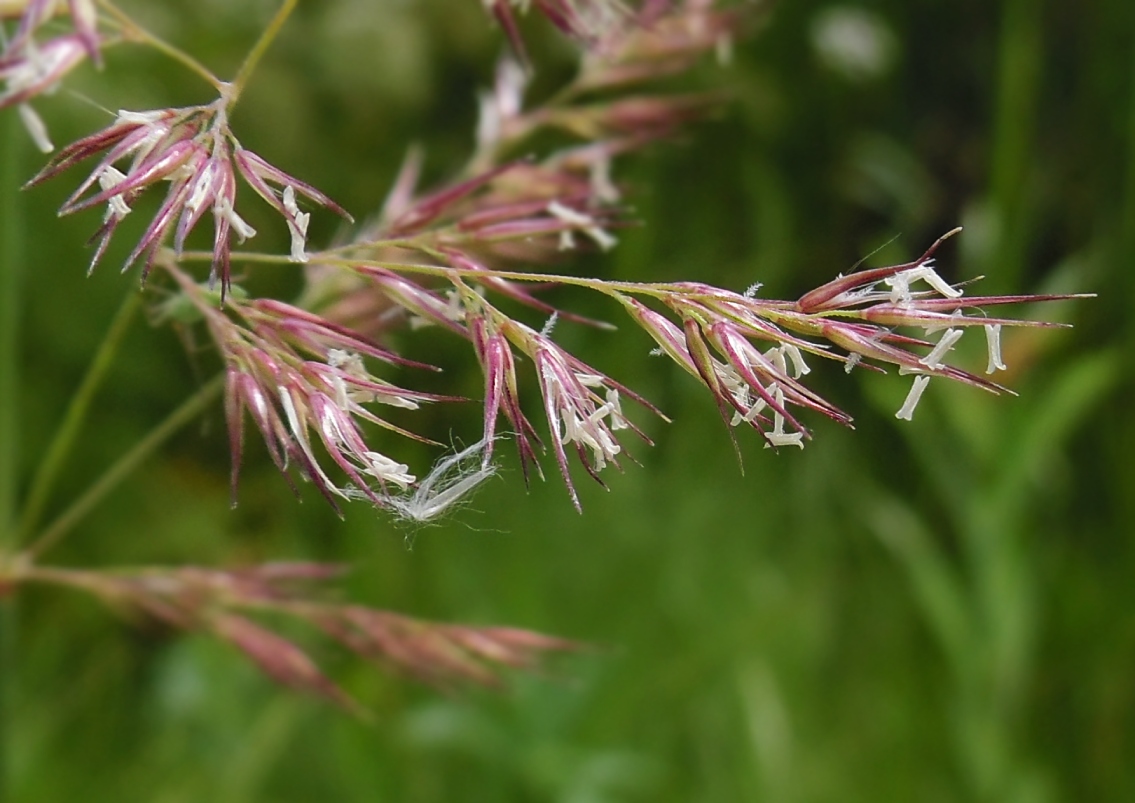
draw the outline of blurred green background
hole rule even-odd
[[[251,447],[236,510],[228,508],[228,454],[220,411],[184,433],[101,505],[52,559],[62,565],[217,564],[278,559],[346,560],[356,567],[345,586],[352,598],[425,618],[529,627],[597,645],[538,676],[513,677],[504,692],[440,692],[316,648],[328,671],[375,712],[373,724],[272,686],[227,645],[125,622],[79,594],[39,588],[20,595],[11,705],[4,718],[12,801],[778,801],[1135,801],[1135,429],[1131,415],[1135,285],[1135,5],[1128,0],[889,0],[836,4],[803,0],[777,4],[724,68],[709,62],[679,88],[727,86],[737,99],[719,115],[621,165],[641,221],[610,256],[586,260],[579,269],[624,279],[696,279],[739,290],[760,280],[764,297],[796,297],[890,240],[873,263],[909,259],[955,224],[967,230],[940,252],[941,272],[954,281],[987,275],[976,292],[1099,292],[1099,299],[1024,311],[1076,324],[1075,330],[1006,332],[1012,399],[933,383],[911,424],[893,420],[909,380],[824,369],[816,386],[857,417],[854,432],[814,419],[815,440],[805,452],[774,454],[745,437],[742,475],[709,396],[676,368],[646,355],[651,344],[626,324],[617,335],[560,324],[561,341],[658,404],[676,423],[647,425],[659,446],[634,452],[643,465],[607,475],[610,493],[581,481],[582,517],[556,481],[525,490],[514,461],[449,522],[410,533],[359,505],[341,523],[308,487],[297,502],[257,444]],[[359,212],[378,206],[410,141],[424,144],[431,181],[457,168],[470,149],[478,89],[488,85],[503,42],[475,1],[324,0],[304,3],[259,71],[234,122],[245,144]],[[78,175],[21,196],[28,259],[22,301],[21,472],[29,478],[99,340],[136,277],[116,275],[129,233],[91,279],[83,277],[94,214],[56,222],[54,211]],[[187,396],[212,369],[207,355],[189,359],[174,332],[135,325],[52,503],[58,509]],[[132,5],[143,19],[225,75],[277,6],[269,0]],[[140,50],[113,49],[106,74],[81,73],[72,88],[111,110],[207,101],[201,86]],[[39,105],[59,143],[104,125],[105,116],[65,92]],[[440,439],[477,437],[477,406],[428,410],[421,426]],[[548,87],[569,69],[570,48],[533,24]],[[456,390],[478,396],[476,367],[451,343],[442,351]],[[585,297],[562,295],[555,302],[609,317],[618,312]],[[287,249],[277,221],[252,213],[264,241]],[[287,296],[299,287],[295,275],[259,285]],[[40,162],[24,144],[18,175],[31,176]],[[315,217],[316,238],[334,234],[329,216]],[[421,338],[406,347],[425,355],[433,346]]]

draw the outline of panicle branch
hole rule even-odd
[[[155,184],[168,184],[164,201],[125,264],[144,260],[143,278],[159,263],[204,321],[225,363],[234,488],[242,457],[244,414],[251,417],[281,472],[294,467],[330,500],[362,498],[408,519],[431,520],[490,476],[500,420],[513,430],[525,475],[542,473],[536,455],[546,445],[523,410],[521,369],[528,364],[542,402],[551,451],[576,507],[580,506],[569,468],[568,446],[593,478],[625,453],[618,433],[628,429],[651,442],[621,409],[628,397],[656,415],[660,411],[605,373],[566,351],[551,336],[554,321],[577,322],[610,328],[544,302],[535,291],[569,283],[613,297],[664,353],[707,388],[726,424],[754,428],[769,448],[802,447],[811,436],[806,412],[850,426],[852,417],[807,387],[808,356],[879,369],[888,364],[917,377],[899,416],[909,419],[931,376],[943,377],[999,393],[1003,386],[949,363],[964,330],[981,324],[988,347],[987,374],[1005,367],[1000,348],[1002,327],[1050,324],[990,316],[984,308],[1053,297],[968,297],[937,274],[932,259],[944,236],[914,262],[840,276],[791,303],[694,283],[637,285],[535,272],[531,266],[561,262],[575,249],[611,249],[630,220],[610,171],[614,159],[668,134],[721,102],[713,95],[670,95],[644,91],[646,83],[687,68],[706,52],[725,53],[745,18],[710,2],[624,4],[613,0],[535,0],[536,9],[583,47],[577,77],[544,103],[528,108],[524,99],[530,73],[515,16],[529,4],[488,0],[485,8],[501,23],[521,61],[501,60],[492,89],[482,96],[476,152],[452,183],[419,193],[420,152],[412,151],[378,215],[338,247],[308,254],[309,213],[300,210],[301,199],[351,219],[331,198],[242,147],[227,121],[237,90],[226,84],[210,105],[119,113],[112,125],[62,149],[28,185],[45,181],[95,156],[100,160],[59,211],[64,215],[106,205],[92,267],[140,195]],[[377,414],[375,406],[414,408],[445,397],[407,389],[375,374],[374,364],[409,367],[386,343],[390,330],[435,327],[467,341],[484,375],[483,431],[473,447],[457,450],[424,474],[368,445],[368,426],[426,441]],[[286,261],[307,263],[307,288],[296,304],[231,296],[231,237],[244,241],[256,234],[236,210],[237,176],[284,218],[292,243]],[[75,33],[40,48],[33,39],[54,4],[32,0],[5,52],[6,103],[19,103],[55,81],[75,59],[98,56],[99,34],[87,2],[68,5]],[[186,239],[208,211],[215,221],[209,285],[219,279],[225,309],[184,270]],[[540,131],[565,131],[576,142],[542,158],[513,156]],[[542,330],[505,312],[497,297],[551,317]]]
[[[132,211],[132,205],[147,188],[166,182],[169,186],[162,205],[123,265],[123,272],[144,255],[143,280],[148,276],[157,254],[172,235],[174,253],[181,253],[187,237],[208,211],[214,219],[214,242],[210,283],[219,279],[223,301],[231,284],[230,257],[232,235],[242,243],[257,233],[236,211],[237,174],[284,218],[292,240],[290,261],[305,262],[308,258],[305,249],[310,214],[299,210],[297,197],[328,208],[350,220],[350,215],[322,192],[275,167],[256,154],[243,148],[228,126],[229,96],[224,92],[217,101],[204,106],[136,112],[120,111],[112,125],[64,148],[26,186],[31,187],[52,178],[86,160],[102,154],[100,162],[60,208],[60,216],[106,204],[103,223],[93,238],[99,241],[90,269],[97,266],[120,222]]]
[[[330,700],[358,714],[362,710],[348,694],[327,676],[307,651],[278,628],[298,625],[320,634],[363,659],[434,684],[472,683],[491,686],[499,684],[503,669],[537,669],[549,653],[578,650],[580,644],[515,628],[434,623],[362,605],[328,601],[322,588],[347,572],[340,564],[306,563],[269,563],[241,568],[218,569],[194,567],[90,571],[32,566],[23,567],[13,582],[50,584],[85,591],[128,616],[142,616],[182,631],[209,634],[233,645],[267,675],[280,684]]]
[[[91,269],[100,261],[119,226],[149,188],[165,186],[165,197],[123,266],[141,262],[143,280],[154,270],[175,289],[158,317],[204,325],[224,365],[234,501],[244,450],[245,422],[251,418],[278,470],[311,481],[337,511],[342,500],[363,499],[401,519],[428,524],[458,506],[495,473],[494,446],[511,429],[526,479],[542,473],[539,453],[550,450],[575,508],[580,508],[568,451],[593,480],[628,456],[626,432],[652,443],[622,404],[626,399],[666,421],[662,411],[596,366],[571,353],[553,337],[560,322],[615,328],[557,307],[539,293],[554,287],[583,288],[610,297],[665,355],[707,389],[730,433],[745,424],[770,448],[804,448],[815,414],[850,427],[853,418],[807,386],[813,360],[914,375],[910,393],[896,415],[909,420],[932,378],[955,380],[995,393],[1007,390],[987,377],[1005,368],[1000,342],[1004,327],[1060,325],[989,314],[991,308],[1071,296],[971,296],[936,272],[934,257],[946,235],[913,262],[842,275],[794,300],[771,300],[695,282],[638,284],[547,272],[579,252],[609,251],[633,219],[612,176],[613,161],[670,135],[719,106],[721,94],[666,94],[648,86],[715,52],[722,61],[751,13],[702,0],[482,0],[514,47],[482,96],[474,153],[451,182],[423,191],[418,188],[423,156],[413,149],[376,215],[333,248],[312,249],[308,239],[311,205],[354,219],[327,195],[243,147],[228,122],[232,105],[296,2],[285,0],[231,84],[222,82],[194,61],[144,33],[107,0],[27,0],[0,54],[0,108],[15,106],[41,149],[52,150],[46,128],[28,102],[52,90],[86,58],[101,66],[102,48],[120,39],[148,42],[206,77],[218,96],[207,105],[119,112],[108,126],[61,149],[27,185],[37,185],[96,157],[95,166],[60,208],[61,216],[104,207]],[[233,644],[279,683],[353,705],[302,648],[260,620],[268,615],[306,625],[364,658],[389,662],[425,679],[493,682],[499,666],[532,666],[544,652],[575,646],[526,631],[431,624],[366,607],[322,601],[309,587],[336,577],[340,568],[317,564],[272,564],[244,569],[149,569],[99,573],[42,568],[30,558],[0,580],[66,584],[181,629],[205,631]],[[483,375],[481,432],[422,471],[372,445],[391,435],[439,445],[393,421],[396,411],[457,399],[401,386],[391,373],[438,369],[400,357],[388,336],[398,328],[465,340]],[[581,46],[576,77],[546,101],[529,106],[525,97],[532,68],[521,38],[519,17],[530,5]],[[291,242],[286,256],[232,251],[257,234],[236,209],[241,181],[282,217]],[[233,282],[232,262],[266,265],[303,264],[306,289],[292,302],[250,296]],[[981,326],[988,353],[984,377],[952,364],[958,342],[968,329]],[[213,246],[207,253],[186,250],[191,234],[208,214],[213,220]],[[527,396],[538,397],[545,424],[537,429],[525,409]],[[50,20],[63,10],[65,31],[40,42]],[[559,139],[562,149],[532,155],[534,143]],[[191,264],[210,263],[207,285],[191,274]]]
[[[702,4],[620,10],[620,23],[592,37],[584,24],[600,11],[573,4],[540,6],[584,44],[586,57],[577,81],[545,105],[525,109],[526,70],[508,59],[500,64],[494,89],[483,98],[477,151],[457,181],[419,194],[420,153],[410,153],[380,212],[345,244],[311,255],[307,268],[308,286],[298,305],[252,305],[231,297],[229,314],[202,311],[229,372],[228,405],[235,473],[241,459],[243,410],[253,418],[280,470],[295,466],[330,499],[362,497],[406,519],[432,520],[487,478],[502,416],[515,435],[525,474],[542,473],[535,457],[543,442],[521,408],[518,364],[529,362],[540,390],[556,463],[579,507],[568,468],[568,444],[592,477],[623,454],[618,431],[628,429],[650,440],[622,414],[621,399],[630,398],[658,413],[638,395],[563,349],[549,335],[504,313],[490,298],[504,298],[560,320],[611,327],[556,308],[502,273],[509,266],[561,262],[572,250],[612,248],[618,240],[613,232],[629,222],[611,175],[612,160],[668,133],[713,105],[709,97],[642,95],[601,99],[595,94],[606,88],[632,89],[691,60],[728,33],[730,17],[711,12]],[[328,370],[346,383],[334,354],[314,354],[320,363],[281,353],[280,337],[265,332],[289,332],[291,347],[300,331],[334,332],[335,348],[391,363],[399,362],[382,344],[390,330],[405,324],[413,329],[434,326],[468,341],[485,374],[485,414],[477,468],[462,457],[473,447],[445,457],[429,472],[413,472],[403,463],[373,465],[376,452],[366,446],[362,424],[376,424],[411,437],[419,437],[390,425],[349,395],[329,393]],[[214,107],[178,111],[176,127],[201,118],[190,131],[165,138],[187,150],[208,146],[201,131],[227,142],[235,156],[217,160],[218,173],[234,160],[249,184],[278,207],[293,232],[306,226],[283,195],[278,199],[256,179],[269,175],[269,166],[246,152],[214,118],[224,110],[223,97]],[[545,128],[566,131],[581,141],[542,159],[509,157]],[[39,180],[56,174],[96,149],[105,151],[116,134],[105,132],[62,153]],[[408,405],[437,398],[408,391],[376,395],[377,378],[368,373],[367,400]],[[176,267],[184,238],[175,236],[173,253],[164,259],[181,287],[207,303],[209,297]],[[341,211],[315,189],[276,172],[275,186],[293,187],[314,202]],[[219,239],[211,260],[228,288],[228,254]],[[347,481],[335,481],[320,465],[316,440]],[[89,206],[116,199],[121,182],[81,202]],[[135,253],[161,243],[164,235],[157,222]],[[144,187],[151,177],[137,167],[128,189]],[[192,212],[178,224],[179,232],[194,225]],[[104,162],[123,157],[111,150]],[[607,293],[601,281],[588,284]]]
[[[987,338],[989,374],[1004,367],[1000,349],[1001,327],[1051,324],[988,316],[985,307],[1057,297],[969,297],[935,273],[933,258],[945,235],[914,262],[841,276],[794,301],[769,300],[693,282],[637,285],[534,272],[533,265],[561,262],[573,249],[609,250],[630,218],[620,205],[622,191],[611,179],[612,160],[668,133],[718,103],[719,97],[639,94],[644,82],[689,66],[697,55],[724,47],[742,20],[707,3],[648,4],[634,12],[628,8],[603,36],[587,36],[580,24],[567,27],[586,46],[577,78],[544,105],[525,108],[528,70],[507,58],[499,65],[493,89],[482,97],[477,151],[460,178],[439,188],[417,192],[422,153],[412,150],[377,216],[340,247],[312,255],[307,294],[339,337],[365,334],[374,349],[394,327],[436,328],[468,341],[484,375],[482,434],[474,446],[445,457],[420,480],[401,463],[390,478],[368,466],[360,421],[378,423],[366,409],[343,401],[332,410],[324,386],[299,381],[257,352],[256,360],[223,346],[232,374],[230,409],[249,409],[281,470],[292,460],[329,498],[362,496],[404,518],[429,521],[488,477],[502,420],[514,437],[525,476],[542,475],[537,453],[549,447],[575,507],[579,507],[568,455],[571,451],[592,479],[624,456],[623,429],[651,441],[622,411],[627,397],[659,417],[660,411],[622,384],[564,349],[552,337],[551,322],[574,321],[611,328],[609,324],[581,319],[540,299],[533,291],[568,283],[612,296],[665,354],[708,389],[726,425],[754,428],[768,448],[801,447],[813,436],[807,415],[815,413],[849,427],[853,418],[807,386],[811,357],[882,371],[886,364],[916,376],[911,394],[897,414],[909,419],[931,376],[943,377],[1001,393],[1003,386],[950,364],[949,357],[965,329],[981,324]],[[580,142],[542,158],[510,158],[536,133],[547,128],[568,132]],[[539,393],[548,435],[544,441],[528,417],[521,398],[526,364]],[[306,431],[318,432],[319,440],[351,483],[340,486],[319,468]],[[518,302],[551,318],[544,331],[505,312],[497,298]],[[514,4],[488,4],[509,31]],[[294,332],[304,313],[291,308],[286,328]],[[482,450],[478,469],[464,464],[475,449]],[[367,354],[390,363],[392,354]]]

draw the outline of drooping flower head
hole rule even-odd
[[[102,159],[60,209],[61,216],[105,204],[104,222],[95,236],[100,240],[90,266],[97,265],[120,222],[130,213],[137,198],[154,184],[169,183],[165,199],[123,266],[123,271],[144,256],[143,279],[149,273],[156,253],[172,237],[174,250],[180,253],[190,232],[208,212],[214,220],[214,243],[210,281],[220,280],[222,296],[227,294],[231,279],[230,258],[232,234],[242,243],[257,233],[236,211],[237,174],[284,218],[291,238],[291,260],[299,263],[308,260],[305,248],[310,213],[300,211],[298,198],[326,207],[351,221],[350,215],[322,192],[280,170],[240,144],[229,127],[225,97],[205,106],[135,112],[121,111],[112,125],[64,148],[27,186],[41,183],[86,160],[102,153]]]

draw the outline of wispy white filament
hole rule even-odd
[[[432,521],[445,513],[481,483],[496,473],[496,467],[484,464],[480,458],[485,446],[485,441],[480,441],[463,450],[440,460],[412,493],[399,497],[391,497],[388,502],[392,509],[403,518],[420,523]]]

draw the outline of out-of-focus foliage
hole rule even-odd
[[[508,691],[442,694],[334,654],[321,656],[336,678],[375,711],[372,723],[273,687],[227,647],[118,620],[86,599],[49,589],[21,596],[14,706],[5,716],[13,800],[422,801],[1094,801],[1135,799],[1135,583],[1131,397],[1135,247],[1135,6],[1128,1],[781,2],[725,68],[708,63],[692,84],[728,87],[736,100],[718,117],[620,167],[644,226],[624,233],[619,249],[587,267],[621,279],[695,279],[789,298],[832,277],[886,242],[872,263],[902,262],[959,222],[967,231],[940,254],[939,269],[953,281],[985,275],[982,292],[1100,292],[1056,313],[1076,330],[1009,332],[1005,351],[1017,400],[933,384],[911,424],[892,420],[908,385],[897,377],[831,375],[830,396],[857,415],[854,433],[817,420],[815,441],[802,453],[773,454],[749,439],[742,476],[712,404],[688,377],[649,356],[645,337],[560,326],[557,333],[599,368],[640,390],[676,421],[651,430],[659,444],[603,490],[582,486],[582,517],[554,482],[526,491],[514,465],[447,523],[408,533],[361,505],[342,523],[320,505],[295,501],[262,452],[250,454],[236,511],[228,509],[227,456],[221,413],[177,441],[98,510],[55,557],[61,564],[226,563],[283,558],[353,562],[350,591],[358,600],[432,619],[522,625],[600,646],[557,666],[551,676],[518,678]],[[410,140],[426,146],[428,178],[455,168],[471,146],[477,88],[488,85],[503,43],[475,2],[305,1],[251,84],[234,122],[247,146],[313,181],[356,213],[379,203]],[[64,185],[24,194],[30,270],[26,283],[22,452],[28,476],[131,278],[83,274],[89,220],[54,220]],[[201,378],[173,335],[137,327],[66,475],[61,497],[73,494],[192,391]],[[275,7],[267,0],[134,4],[147,21],[222,73],[233,67]],[[206,101],[197,84],[134,50],[107,51],[113,83],[88,74],[79,89],[110,109]],[[95,129],[106,117],[64,93],[41,107],[60,143]],[[537,29],[532,47],[549,70],[536,92],[570,69],[569,46]],[[437,409],[432,430],[440,439],[477,437],[476,405],[458,420]],[[476,398],[480,376],[454,358],[448,380]],[[287,294],[296,277],[258,274],[256,281]],[[571,297],[569,305],[602,316],[601,302]],[[26,175],[39,166],[25,147]]]

